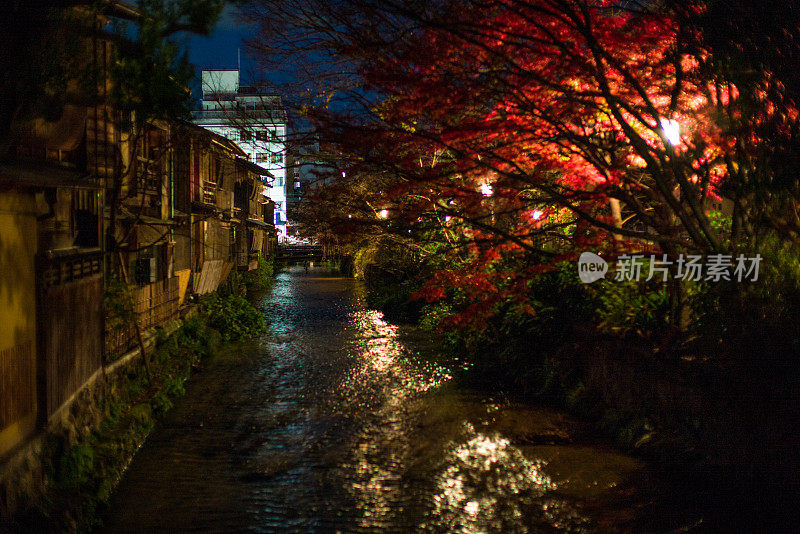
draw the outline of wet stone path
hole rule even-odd
[[[358,282],[299,267],[283,271],[262,303],[271,327],[263,338],[228,350],[192,379],[184,396],[138,452],[112,499],[101,530],[109,532],[611,532],[670,531],[683,523],[653,503],[659,489],[641,462],[603,446],[582,441],[580,425],[555,412],[494,399],[458,384],[453,377],[458,362],[436,362],[419,331],[386,323],[380,313],[366,308]]]

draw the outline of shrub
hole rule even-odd
[[[652,283],[631,281],[627,282],[619,282],[611,280],[602,285],[599,295],[600,304],[597,310],[600,330],[624,335],[635,332],[638,336],[647,337],[651,334],[661,332],[668,325],[669,301],[666,285],[659,282]]]
[[[209,326],[219,331],[224,343],[259,336],[266,328],[266,323],[263,313],[257,309],[244,298],[240,296],[230,295],[223,297],[212,295],[201,305],[201,313],[206,316]]]
[[[267,259],[259,255],[257,269],[247,272],[243,277],[245,286],[248,292],[259,291],[263,291],[270,287],[275,273],[274,263],[272,259]]]
[[[756,357],[762,361],[767,354],[788,355],[800,353],[800,330],[795,319],[800,313],[800,247],[768,237],[759,244],[757,251],[761,256],[758,281],[752,282],[723,282],[700,285],[690,295],[694,314],[693,331],[698,338],[706,338],[706,349],[718,353],[720,346],[727,347],[732,355],[744,358]],[[754,256],[755,252],[744,255]]]
[[[86,483],[91,478],[94,473],[94,451],[90,442],[82,442],[68,448],[64,454],[59,458],[57,481],[60,486],[64,488],[71,489],[77,488]]]
[[[418,253],[411,250],[404,243],[389,239],[375,239],[362,243],[354,255],[352,268],[356,277],[364,280],[367,290],[366,300],[369,307],[382,311],[389,319],[401,322],[417,322],[423,303],[412,299],[412,295],[420,289],[426,278],[427,270]]]
[[[184,348],[189,352],[194,354],[199,358],[206,358],[214,355],[219,347],[222,343],[222,335],[216,330],[209,327],[206,317],[202,317],[198,314],[187,319],[178,334],[177,344]]]

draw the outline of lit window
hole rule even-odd
[[[256,157],[256,161],[260,163],[267,162],[268,160],[269,154],[267,153],[258,153]]]

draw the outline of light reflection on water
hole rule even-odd
[[[524,512],[519,503],[534,497],[539,497],[549,490],[555,489],[555,484],[541,471],[544,461],[527,459],[517,448],[510,445],[510,441],[497,435],[490,436],[478,433],[467,442],[454,446],[448,458],[450,464],[437,478],[438,494],[432,495],[435,502],[434,519],[448,525],[453,532],[476,532],[498,531],[513,526],[519,528],[524,526]],[[474,429],[468,428],[468,433],[473,435]]]
[[[356,281],[322,276],[318,271],[305,276],[301,268],[280,274],[263,304],[270,324],[269,334],[256,346],[237,350],[191,381],[188,393],[136,457],[114,500],[106,521],[108,532],[156,530],[335,532],[606,532],[609,520],[593,516],[610,493],[642,467],[634,460],[597,449],[564,445],[530,445],[531,436],[561,435],[570,431],[564,418],[546,410],[527,408],[489,399],[455,384],[449,367],[424,355],[406,328],[387,323],[379,312],[367,309]]]

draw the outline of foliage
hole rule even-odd
[[[407,322],[414,322],[418,320],[422,303],[412,301],[412,295],[420,289],[428,269],[418,251],[411,250],[403,241],[388,238],[363,241],[353,255],[353,269],[355,276],[363,280],[367,289],[366,299],[368,306],[381,310],[387,317],[393,320]]]
[[[256,308],[242,296],[230,295],[223,297],[215,294],[207,298],[201,305],[201,312],[208,322],[209,327],[213,328],[219,332],[224,342],[236,341],[242,339],[255,337],[263,333],[266,328],[266,321],[263,313]]]
[[[130,289],[116,274],[112,273],[105,278],[104,301],[104,307],[106,314],[106,328],[112,332],[117,333],[127,328],[134,319],[135,315],[132,306],[132,301],[130,293]]]
[[[404,0],[377,6],[352,0],[333,6],[319,0],[303,0],[301,10],[280,0],[258,0],[250,13],[262,30],[254,44],[265,64],[294,64],[285,57],[294,57],[312,77],[294,102],[314,125],[327,151],[327,186],[317,190],[308,223],[345,236],[409,239],[435,254],[461,258],[460,266],[446,260],[426,290],[425,299],[442,298],[455,286],[473,303],[463,308],[461,320],[480,330],[508,298],[519,308],[526,306],[527,282],[548,266],[590,249],[614,255],[634,251],[660,251],[674,257],[681,253],[752,252],[768,228],[785,242],[797,234],[798,191],[786,170],[794,167],[798,118],[795,75],[773,59],[776,45],[758,36],[764,25],[779,28],[786,55],[798,55],[797,41],[786,41],[797,13],[776,7],[788,17],[758,18],[750,25],[731,13],[745,8],[713,2],[632,2],[622,5],[578,0],[568,2],[501,0],[482,2]],[[668,283],[669,322],[681,329],[686,286]],[[762,50],[744,52],[730,38],[737,26]],[[709,208],[723,201],[734,213],[727,222]],[[320,75],[334,64],[343,70],[338,78]],[[281,15],[264,19],[265,11]]]
[[[72,489],[77,488],[88,481],[93,472],[94,466],[94,452],[90,444],[84,442],[71,447],[59,460],[57,479],[63,487]]]
[[[223,342],[222,336],[220,332],[210,326],[207,320],[201,314],[197,314],[188,318],[180,330],[177,335],[177,342],[179,346],[183,347],[200,358],[207,358],[214,355]]]
[[[258,266],[256,270],[245,272],[244,282],[248,292],[254,292],[263,291],[267,289],[271,286],[275,273],[274,258],[267,259],[259,255],[258,260]]]
[[[732,357],[738,359],[743,354],[758,354],[763,363],[766,354],[771,354],[773,358],[780,360],[800,351],[800,332],[794,319],[800,311],[800,250],[796,245],[784,242],[774,234],[759,242],[757,251],[761,256],[758,281],[740,283],[698,284],[690,293],[690,302],[695,318],[692,325],[692,333],[702,345],[702,350],[721,359]]]
[[[664,284],[659,283],[608,281],[599,293],[600,305],[598,312],[599,330],[621,334],[634,333],[643,337],[662,332],[668,323],[667,317],[669,312],[669,298]]]

